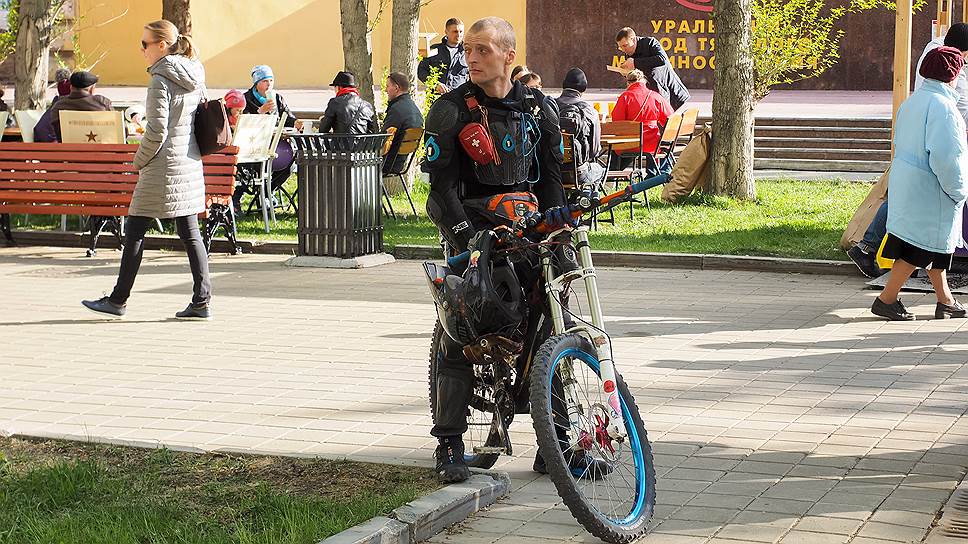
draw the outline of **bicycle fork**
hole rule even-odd
[[[627,436],[617,384],[610,340],[605,333],[604,319],[599,296],[596,273],[593,265],[589,241],[589,226],[583,225],[573,231],[580,267],[579,275],[566,280],[561,276],[556,277],[552,259],[552,248],[547,244],[541,244],[541,262],[545,280],[545,290],[548,297],[554,333],[581,332],[587,335],[597,351],[603,397],[607,399],[607,407],[609,418],[607,432],[612,440],[623,442]],[[584,280],[588,306],[591,312],[591,326],[579,326],[566,331],[565,326],[562,296],[567,284],[579,278]],[[583,429],[580,397],[576,387],[576,382],[571,363],[567,362],[561,365],[561,374],[566,398],[568,402],[569,419],[573,429]]]

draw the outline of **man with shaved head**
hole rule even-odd
[[[516,39],[512,26],[502,18],[490,17],[474,22],[464,37],[464,51],[471,80],[439,97],[428,113],[425,125],[426,154],[423,170],[429,174],[431,187],[426,210],[455,254],[466,250],[476,234],[529,215],[541,213],[548,225],[562,227],[572,223],[561,182],[562,144],[556,105],[539,91],[511,81],[510,74],[516,60]],[[442,359],[437,363],[435,425],[430,433],[440,441],[435,453],[437,477],[445,483],[463,481],[470,475],[465,461],[462,435],[467,429],[466,415],[473,384],[473,368],[462,352],[464,345],[445,333],[441,340]],[[559,274],[577,268],[569,235],[566,231],[558,252]],[[521,266],[531,278],[522,278],[521,285],[530,290],[539,284],[535,275],[536,266]],[[592,461],[575,456],[574,462],[585,474],[601,474],[602,470],[586,470]],[[544,463],[536,459],[535,470],[544,471]]]

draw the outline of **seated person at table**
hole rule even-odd
[[[517,81],[526,74],[531,73],[529,69],[526,65],[517,65],[512,69],[511,76],[511,81]]]
[[[55,96],[51,104],[52,105],[61,97],[69,95],[71,91],[71,86],[70,81],[71,71],[65,68],[60,68],[55,73],[55,79],[57,92],[57,96]]]
[[[542,82],[541,78],[538,74],[534,72],[530,72],[530,73],[523,75],[518,80],[527,87],[540,90],[542,87]]]
[[[0,111],[9,112],[9,107],[5,101],[3,101],[4,92],[2,88],[0,88]],[[12,126],[13,119],[14,115],[12,113],[8,115],[8,119],[6,125],[7,128]]]
[[[336,76],[330,86],[336,87],[336,96],[329,100],[324,115],[320,120],[319,129],[320,134],[330,133],[341,134],[367,134],[378,133],[378,125],[374,107],[360,96],[356,83],[355,77],[351,72],[341,71]]]
[[[139,104],[135,104],[127,108],[124,113],[124,118],[126,125],[126,132],[129,137],[139,137],[143,135],[145,130],[145,109],[143,105]]]
[[[56,142],[57,138],[52,126],[50,108],[40,118],[34,128],[34,142]],[[71,91],[71,87],[69,79],[72,73],[69,70],[61,68],[57,70],[55,75],[57,94],[53,99],[50,105],[51,107],[61,98],[69,95]],[[8,126],[10,126],[11,119],[8,117]]]
[[[223,98],[223,103],[226,109],[230,127],[234,129],[238,123],[239,117],[243,112],[246,106],[246,99],[242,92],[236,89],[232,89],[225,94]]]
[[[302,121],[297,120],[282,96],[274,90],[274,75],[272,69],[267,65],[254,66],[251,72],[253,83],[252,87],[244,94],[246,104],[243,113],[248,114],[272,114],[278,117],[284,113],[287,115],[285,126],[302,130]]]
[[[393,140],[384,161],[383,168],[384,175],[402,169],[406,164],[407,156],[396,156],[406,130],[413,128],[423,128],[423,115],[410,94],[410,83],[407,77],[399,72],[393,72],[388,75],[386,83],[386,92],[388,99],[388,103],[382,132],[386,132],[393,126],[396,130]]]
[[[562,94],[555,100],[559,109],[559,120],[562,131],[573,135],[573,158],[578,180],[562,180],[580,187],[592,185],[603,177],[604,167],[595,160],[601,151],[601,126],[598,112],[587,102],[581,98],[587,87],[587,79],[585,73],[579,68],[572,68],[566,75],[562,84]],[[563,178],[572,175],[570,170],[563,168]]]
[[[69,95],[61,98],[49,108],[41,118],[34,130],[34,138],[36,142],[52,142],[61,140],[59,111],[112,111],[112,105],[110,100],[103,96],[94,94],[98,78],[92,73],[85,71],[80,71],[72,74],[70,78],[71,91]]]
[[[673,109],[667,100],[660,94],[647,86],[644,74],[641,70],[634,69],[626,77],[628,88],[619,96],[611,115],[611,121],[635,121],[643,124],[641,153],[650,154],[655,151],[660,139],[662,130],[668,119],[673,113]],[[633,163],[638,153],[613,156],[613,169],[617,160],[619,169],[624,169]]]
[[[284,126],[302,130],[302,121],[296,119],[281,94],[277,93],[274,88],[274,73],[269,65],[259,65],[254,67],[251,72],[253,86],[243,94],[245,105],[241,113],[260,115],[274,115],[277,121],[282,114],[286,116]],[[271,190],[275,190],[282,186],[291,176],[291,167],[294,161],[291,147],[289,143],[281,140],[276,149],[277,157],[273,162],[271,180]],[[251,164],[244,164],[237,167],[241,170],[240,175],[243,179],[256,179],[258,176],[256,172],[257,165]],[[233,198],[236,203],[241,203],[241,189],[237,188]],[[236,124],[239,116],[235,115]],[[230,125],[234,122],[230,119]]]

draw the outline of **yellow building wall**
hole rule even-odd
[[[252,84],[249,76],[252,65],[271,64],[279,88],[326,88],[336,72],[343,69],[339,0],[271,0],[266,2],[215,0],[196,0],[192,6],[193,35],[206,68],[208,85],[212,87],[234,87],[244,89]],[[92,70],[99,75],[101,85],[144,85],[147,81],[144,61],[139,48],[140,37],[144,23],[160,18],[161,0],[76,0],[78,15],[82,18],[78,39],[79,51],[89,59],[102,58]],[[452,16],[460,17],[468,27],[479,18],[492,15],[504,17],[516,28],[519,62],[524,63],[526,24],[525,0],[500,0],[470,3],[466,0],[435,0],[422,9],[420,31],[443,33],[443,23]],[[387,7],[372,35],[374,78],[378,81],[389,62],[391,38],[391,6]]]

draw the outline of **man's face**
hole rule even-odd
[[[470,80],[477,85],[483,85],[500,78],[509,80],[511,67],[514,63],[515,53],[514,49],[506,50],[496,41],[493,29],[487,29],[478,33],[468,33],[464,41],[465,56],[469,69]]]
[[[256,86],[257,91],[262,95],[266,97],[266,93],[274,87],[274,78],[267,78],[258,82]]]
[[[386,92],[389,99],[394,99],[402,94],[400,88],[393,80],[388,78],[386,84]]]
[[[446,28],[446,35],[449,45],[454,46],[458,45],[463,39],[464,35],[464,25],[452,25]]]
[[[618,49],[626,55],[630,55],[634,54],[636,47],[636,40],[634,36],[630,36],[617,42]]]

